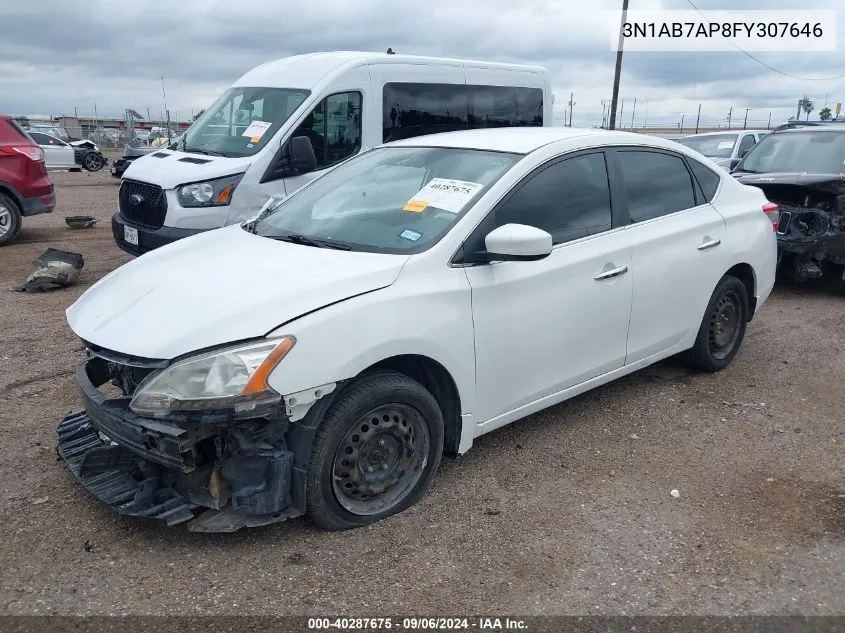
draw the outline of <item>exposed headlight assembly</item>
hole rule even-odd
[[[232,410],[236,413],[248,412],[260,405],[279,403],[282,397],[267,384],[267,379],[272,371],[294,346],[295,338],[288,336],[281,338],[227,348],[185,359],[149,376],[138,388],[129,406],[137,414],[149,417],[164,417],[173,412],[184,412],[214,410]]]
[[[244,174],[237,175],[201,182],[184,185],[178,188],[177,193],[180,204],[185,208],[200,207],[229,206],[234,191]]]

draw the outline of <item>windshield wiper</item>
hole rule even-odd
[[[183,143],[183,151],[190,153],[197,153],[210,156],[216,156],[225,157],[226,154],[212,150],[207,150],[199,148],[193,147],[186,147]]]
[[[339,250],[352,250],[349,245],[331,240],[308,237],[301,234],[292,233],[281,235],[264,235],[268,238],[307,246],[311,246],[321,248],[327,248]]]

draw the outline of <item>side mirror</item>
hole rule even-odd
[[[543,259],[551,253],[553,245],[552,236],[547,232],[532,226],[511,223],[501,226],[490,232],[485,239],[485,246],[488,253],[495,259],[502,259],[506,261],[533,261]]]
[[[316,156],[310,141],[306,136],[292,138],[281,149],[276,158],[270,166],[261,181],[262,183],[274,180],[302,175],[316,170],[317,166]]]
[[[730,162],[729,167],[729,171],[733,171],[738,165],[741,162],[742,158],[732,158]]]

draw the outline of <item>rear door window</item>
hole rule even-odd
[[[661,152],[623,149],[616,152],[626,192],[631,223],[642,222],[694,207],[696,203],[691,175],[683,160],[675,155]]]

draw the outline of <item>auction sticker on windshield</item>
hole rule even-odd
[[[724,141],[718,143],[717,149],[721,150],[726,149],[730,149],[733,147],[734,143],[733,141]]]
[[[259,141],[267,130],[272,125],[271,122],[267,122],[259,120],[253,120],[241,135],[250,138],[251,142],[255,143]]]
[[[435,178],[430,181],[416,194],[408,202],[403,210],[413,212],[420,212],[429,206],[453,213],[459,213],[468,202],[484,185],[467,181],[439,178]]]

